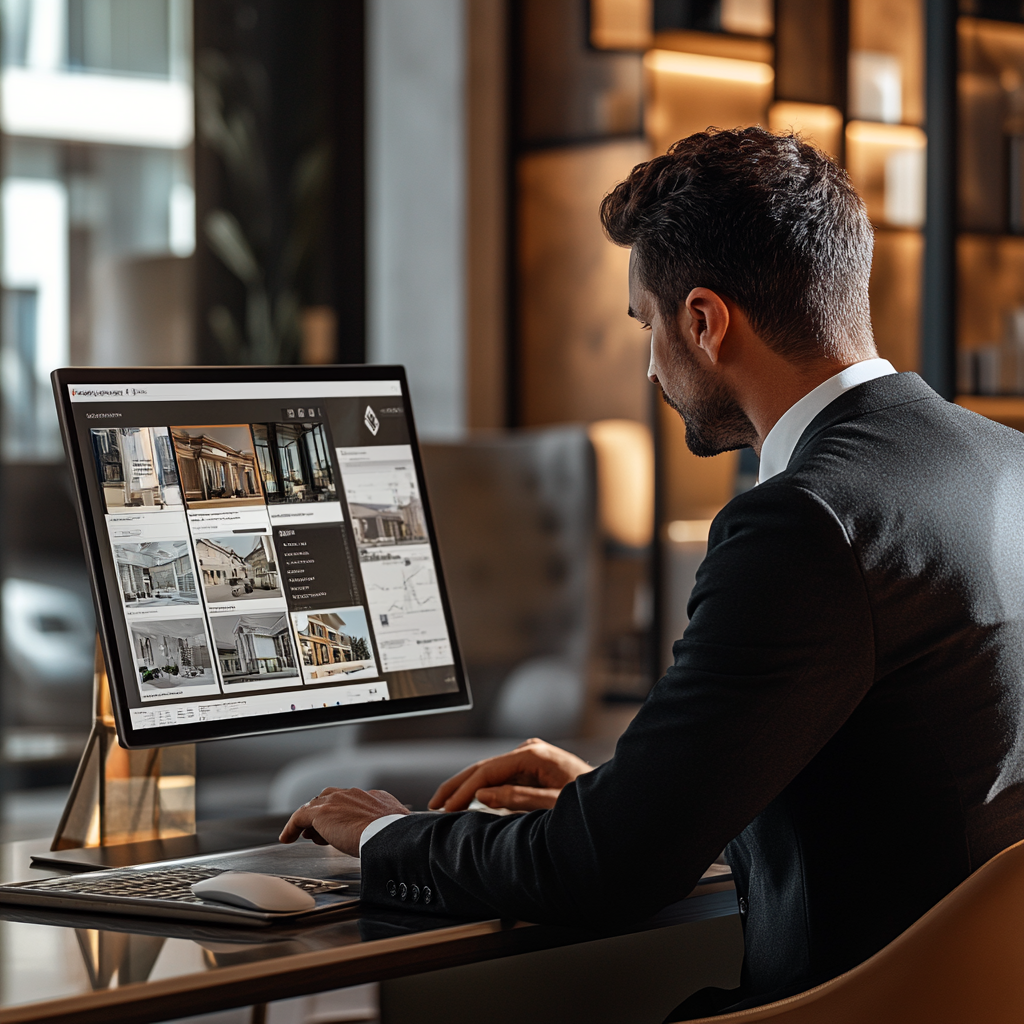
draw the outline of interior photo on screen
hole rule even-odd
[[[182,497],[167,427],[117,427],[92,429],[90,435],[97,472],[106,512],[111,513],[137,507],[149,511],[172,510],[181,511]]]
[[[251,428],[266,498],[268,504],[337,501],[325,424],[321,423],[254,423]]]
[[[184,500],[189,509],[212,509],[264,504],[264,500],[255,461],[252,439],[248,426],[243,425],[172,426],[170,430],[180,470]]]
[[[166,699],[179,693],[209,692],[216,693],[219,689],[212,667],[209,645],[203,620],[197,617],[188,618],[133,621],[129,623],[139,680],[142,699]]]
[[[133,543],[113,543],[113,554],[125,604],[137,608],[160,607],[198,604],[195,575],[187,542],[182,540]]]
[[[296,660],[291,639],[287,614],[283,609],[280,613],[210,616],[220,671],[225,687],[250,689],[294,685],[299,682]]]
[[[303,676],[308,683],[321,683],[325,681],[376,677],[378,673],[369,636],[365,613],[363,607],[348,607],[322,611],[293,613],[292,617],[301,652]]]
[[[201,570],[205,599],[210,604],[267,599],[283,599],[275,550],[272,538],[266,534],[242,534],[236,535],[201,537],[196,540],[196,554]]]

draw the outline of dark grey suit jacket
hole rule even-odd
[[[881,948],[995,853],[1024,837],[1024,436],[944,401],[912,373],[865,382],[833,402],[806,429],[785,472],[733,500],[716,518],[690,605],[691,624],[674,647],[675,661],[620,740],[613,760],[566,787],[553,810],[500,819],[474,813],[408,816],[369,840],[363,850],[363,898],[394,907],[389,881],[408,886],[403,909],[411,909],[412,885],[431,889],[430,909],[458,916],[490,916],[596,925],[640,920],[686,895],[724,846],[737,876],[746,936],[744,994],[762,997],[807,987],[854,966]]]

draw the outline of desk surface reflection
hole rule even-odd
[[[109,1020],[115,1012],[119,1021],[154,1021],[260,1003],[601,938],[593,931],[494,920],[469,922],[422,914],[404,914],[372,909],[340,911],[337,917],[306,927],[238,928],[41,910],[0,905],[0,1022],[38,1020],[88,1022]],[[735,901],[731,882],[710,875],[691,897],[643,925],[649,928],[735,913]],[[30,868],[29,856],[47,849],[46,839],[0,846],[0,872],[5,882],[50,876],[55,872]],[[358,861],[334,853],[335,870],[358,870]],[[316,847],[309,849],[311,864],[317,857]]]

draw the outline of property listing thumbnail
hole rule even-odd
[[[244,533],[212,536],[200,536],[195,539],[197,561],[201,568],[204,594],[208,605],[230,602],[275,599],[279,600],[283,598],[273,540],[269,534]]]
[[[343,472],[349,512],[357,542],[362,548],[425,543],[428,539],[422,503],[419,493],[411,449],[407,446],[388,446],[387,454],[395,448],[402,449],[391,457],[380,458],[378,449],[370,449],[371,455],[361,456],[365,449],[357,450],[360,455],[354,455],[348,450],[339,449],[339,458],[343,458]]]
[[[198,617],[169,619],[130,621],[129,626],[142,700],[165,699],[178,696],[191,696],[220,692],[212,665],[205,621]]]
[[[223,426],[171,427],[170,432],[180,471],[181,486],[186,506],[190,509],[221,508],[264,504],[263,492],[255,464],[254,447],[248,425],[227,425]]]
[[[258,423],[252,425],[252,433],[268,505],[337,501],[337,497],[326,430],[323,423]]]
[[[293,686],[300,683],[287,612],[283,609],[279,614],[212,615],[211,621],[220,672],[226,689],[263,689],[282,686]]]
[[[139,543],[113,543],[113,551],[123,598],[127,605],[136,608],[161,607],[180,605],[197,605],[199,601],[191,555],[187,540],[147,541]]]
[[[301,655],[303,675],[309,683],[362,678],[375,678],[378,674],[365,613],[362,607],[354,606],[326,611],[292,613],[292,619]]]
[[[90,436],[105,510],[109,513],[132,508],[144,508],[151,511],[164,510],[181,510],[182,498],[168,431],[165,427],[113,427],[91,429]]]

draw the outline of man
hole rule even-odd
[[[674,647],[675,661],[619,741],[613,760],[595,769],[539,741],[467,769],[439,789],[433,806],[459,812],[476,795],[489,804],[539,811],[496,819],[476,812],[409,816],[388,794],[330,789],[294,814],[282,838],[304,835],[362,855],[364,895],[370,900],[461,915],[600,924],[638,920],[685,896],[724,846],[736,877],[746,948],[741,991],[691,1001],[689,1014],[767,1002],[842,973],[879,950],[994,854],[1024,835],[1024,436],[944,401],[914,374],[898,374],[875,354],[869,315],[868,287],[873,235],[862,204],[842,170],[798,139],[753,129],[695,134],[632,172],[602,203],[602,222],[613,241],[631,247],[630,310],[651,332],[651,378],[685,420],[688,446],[700,457],[750,445],[761,455],[760,485],[731,501],[715,520],[690,603],[690,625]]]

